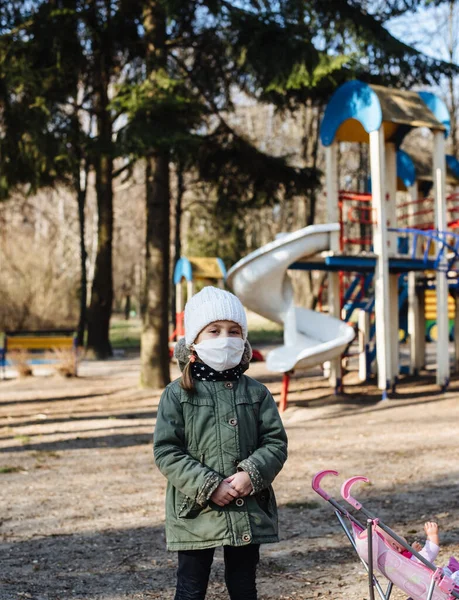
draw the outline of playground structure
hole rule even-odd
[[[311,226],[283,236],[252,253],[234,265],[228,273],[227,282],[234,292],[248,308],[275,322],[284,324],[284,345],[270,352],[267,358],[267,370],[284,373],[283,389],[280,406],[282,412],[286,407],[290,372],[295,368],[308,368],[328,361],[341,355],[354,338],[354,330],[339,319],[299,307],[295,307],[293,300],[293,288],[291,280],[286,273],[288,268],[297,260],[330,249],[339,234],[339,224]]]
[[[410,244],[409,235],[418,238],[416,256],[433,259],[433,270],[399,276],[399,312],[400,322],[399,335],[400,341],[409,340],[413,359],[408,368],[401,366],[401,372],[417,373],[424,365],[425,346],[423,332],[427,341],[436,342],[438,338],[437,315],[437,300],[435,278],[440,253],[436,250],[434,224],[434,199],[427,196],[433,184],[432,174],[428,172],[427,164],[432,157],[425,151],[421,154],[409,146],[409,153],[397,149],[397,191],[409,193],[399,195],[397,205],[397,224],[400,228],[397,240],[398,253],[407,254]],[[341,229],[340,250],[346,254],[357,254],[372,248],[372,228],[374,221],[371,193],[346,192],[340,191],[339,196],[339,213]],[[448,316],[449,338],[455,341],[455,356],[459,358],[459,343],[457,297],[459,283],[454,263],[456,258],[459,205],[459,194],[455,191],[446,196],[446,207],[448,235],[439,242],[450,258],[446,262],[448,274]],[[359,313],[359,329],[363,337],[362,346],[374,337],[375,325],[368,322],[374,307],[374,297],[369,292],[373,282],[372,275],[365,277],[361,275],[361,282],[351,273],[341,274],[341,289],[345,320],[349,321],[356,308]],[[457,190],[459,185],[459,162],[452,156],[446,154],[446,181],[452,190]],[[368,378],[376,352],[374,348],[365,357],[361,356],[360,377],[363,381]],[[410,303],[418,306],[417,315],[409,317]],[[413,330],[416,324],[414,318],[419,319],[418,336]],[[411,278],[411,294],[407,293]]]
[[[192,297],[195,291],[195,285],[196,281],[201,281],[206,283],[223,287],[226,274],[226,269],[222,260],[217,257],[181,257],[177,262],[174,271],[173,280],[176,292],[176,327],[170,337],[170,341],[177,340],[185,336],[184,327],[184,309],[186,301]],[[183,279],[186,283],[186,299],[183,293]]]
[[[437,319],[437,306],[435,290],[433,289],[426,289],[424,298],[425,304],[425,308],[424,312],[426,323],[426,337],[427,341],[434,342],[437,340],[437,327],[436,323]],[[448,297],[448,307],[449,333],[451,340],[455,340],[454,324],[456,308],[454,299],[450,294]]]
[[[449,117],[445,105],[432,94],[392,90],[355,81],[344,84],[336,91],[326,109],[321,129],[321,140],[326,149],[327,163],[327,214],[339,217],[339,196],[337,186],[337,145],[339,141],[369,142],[371,175],[371,236],[369,256],[351,256],[346,271],[374,271],[374,321],[376,336],[376,357],[378,376],[378,386],[386,397],[388,391],[394,388],[399,374],[399,275],[406,272],[408,281],[410,336],[413,353],[423,346],[424,332],[421,326],[420,309],[416,287],[416,273],[435,271],[438,313],[437,370],[437,383],[442,389],[448,386],[450,371],[448,346],[449,334],[447,305],[448,299],[447,273],[457,256],[456,240],[447,232],[445,189],[446,164],[444,142],[449,126]],[[415,127],[425,127],[433,133],[433,182],[434,192],[433,229],[417,229],[398,222],[396,198],[397,176],[397,150],[407,133]],[[339,273],[330,273],[330,284],[339,296]],[[423,363],[424,357],[413,355],[411,365],[416,369]],[[341,307],[337,304],[330,307],[333,314],[339,314]],[[334,366],[335,373],[340,374],[341,365],[337,362]],[[346,248],[338,249],[347,257]]]
[[[459,250],[459,234],[454,231],[459,213],[459,194],[446,195],[446,162],[455,177],[459,175],[455,159],[445,156],[445,138],[449,129],[449,115],[444,103],[432,94],[394,90],[351,80],[338,88],[327,106],[321,126],[320,137],[326,153],[326,213],[330,222],[326,242],[310,243],[316,232],[311,227],[290,234],[257,250],[233,266],[228,273],[228,284],[250,309],[284,324],[284,345],[267,356],[267,369],[284,373],[281,409],[286,407],[289,374],[295,369],[321,364],[325,359],[319,345],[333,342],[328,336],[334,327],[335,344],[329,348],[331,386],[338,392],[342,385],[342,354],[349,331],[336,326],[340,319],[350,322],[355,309],[359,306],[358,323],[360,350],[359,378],[366,380],[376,365],[378,385],[384,399],[395,388],[401,368],[399,357],[399,308],[407,302],[407,326],[410,344],[409,373],[417,373],[425,364],[425,290],[427,281],[436,294],[437,383],[443,390],[448,386],[450,374],[449,347],[450,326],[448,316],[449,277],[457,280],[455,265]],[[289,269],[328,271],[328,314],[330,329],[320,326],[323,314],[303,314],[299,308],[292,309],[291,284],[287,273]],[[338,146],[341,141],[369,143],[370,159],[371,193],[338,192]],[[417,127],[427,128],[433,136],[432,167],[433,198],[418,197],[421,189],[413,160],[399,148],[407,133]],[[397,205],[396,188],[407,191],[409,199]],[[261,257],[269,257],[273,263],[267,268]],[[305,240],[295,246],[295,234]]]

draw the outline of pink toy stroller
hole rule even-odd
[[[459,599],[459,589],[451,578],[408,545],[405,541],[367,510],[350,494],[352,486],[357,482],[370,482],[366,477],[359,476],[353,477],[344,482],[341,488],[341,495],[349,504],[366,517],[366,525],[364,525],[320,487],[321,480],[327,475],[337,476],[339,472],[332,470],[325,470],[316,474],[312,480],[312,487],[318,494],[333,506],[335,514],[347,537],[356,551],[368,574],[370,600],[374,600],[376,591],[382,600],[389,600],[394,585],[409,595],[411,600],[444,600]],[[411,555],[415,556],[420,562],[414,561],[394,549],[377,530],[376,526],[388,534]],[[386,577],[390,581],[385,592],[375,575],[375,570]]]

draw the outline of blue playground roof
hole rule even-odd
[[[398,149],[396,155],[397,187],[398,190],[406,190],[415,183],[417,176],[416,169],[413,161],[409,155],[404,150]],[[368,192],[371,193],[371,179],[369,176],[367,185],[368,187]],[[403,184],[403,187],[399,184]]]
[[[450,117],[448,109],[444,101],[434,94],[430,92],[420,91],[418,93],[421,98],[430,110],[435,116],[438,121],[444,125],[445,129],[445,137],[449,136],[450,128]]]
[[[342,85],[335,91],[327,105],[320,129],[321,142],[325,146],[331,145],[341,125],[349,119],[354,119],[360,122],[362,126],[367,133],[378,130],[382,122],[382,110],[377,96],[373,90],[368,85],[357,80],[352,80]]]
[[[192,267],[190,261],[185,257],[181,257],[177,262],[174,271],[174,275],[173,279],[174,281],[174,285],[177,285],[184,277],[188,281],[192,281],[193,279]]]
[[[413,92],[391,89],[380,86],[370,85],[357,80],[353,80],[345,83],[337,89],[331,98],[326,108],[320,131],[321,142],[325,146],[331,145],[333,141],[368,142],[369,133],[378,130],[383,124],[386,141],[392,141],[399,145],[408,131],[415,127],[426,127],[432,130],[442,130],[448,133],[449,129],[449,115],[443,100],[428,92]]]
[[[459,179],[459,161],[452,155],[446,155],[446,160],[447,166],[458,179]]]
[[[410,187],[415,183],[416,179],[416,170],[413,161],[409,155],[404,151],[399,149],[397,152],[396,157],[397,177],[402,181],[406,188]]]

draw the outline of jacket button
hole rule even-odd
[[[240,461],[239,459],[234,459],[234,465],[237,466],[239,465]]]
[[[229,389],[232,389],[233,387],[233,383],[229,382],[225,382],[225,387]]]
[[[251,536],[248,534],[244,534],[242,537],[242,541],[246,542],[250,542],[251,540]]]
[[[237,420],[236,418],[232,418],[229,420],[229,424],[233,426],[236,426],[237,424]]]
[[[242,498],[238,498],[235,503],[239,507],[244,505],[244,500]]]

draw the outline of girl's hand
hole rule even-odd
[[[247,496],[251,493],[253,489],[251,481],[249,475],[244,471],[240,471],[235,474],[228,477],[223,481],[232,485],[234,489],[238,492],[238,497],[243,497]]]
[[[219,484],[219,485],[213,493],[210,498],[210,500],[219,506],[224,506],[228,504],[238,497],[239,495],[232,485],[225,480]]]
[[[422,550],[422,544],[417,541],[416,541],[412,544],[412,548],[417,552],[421,552],[419,551]]]

